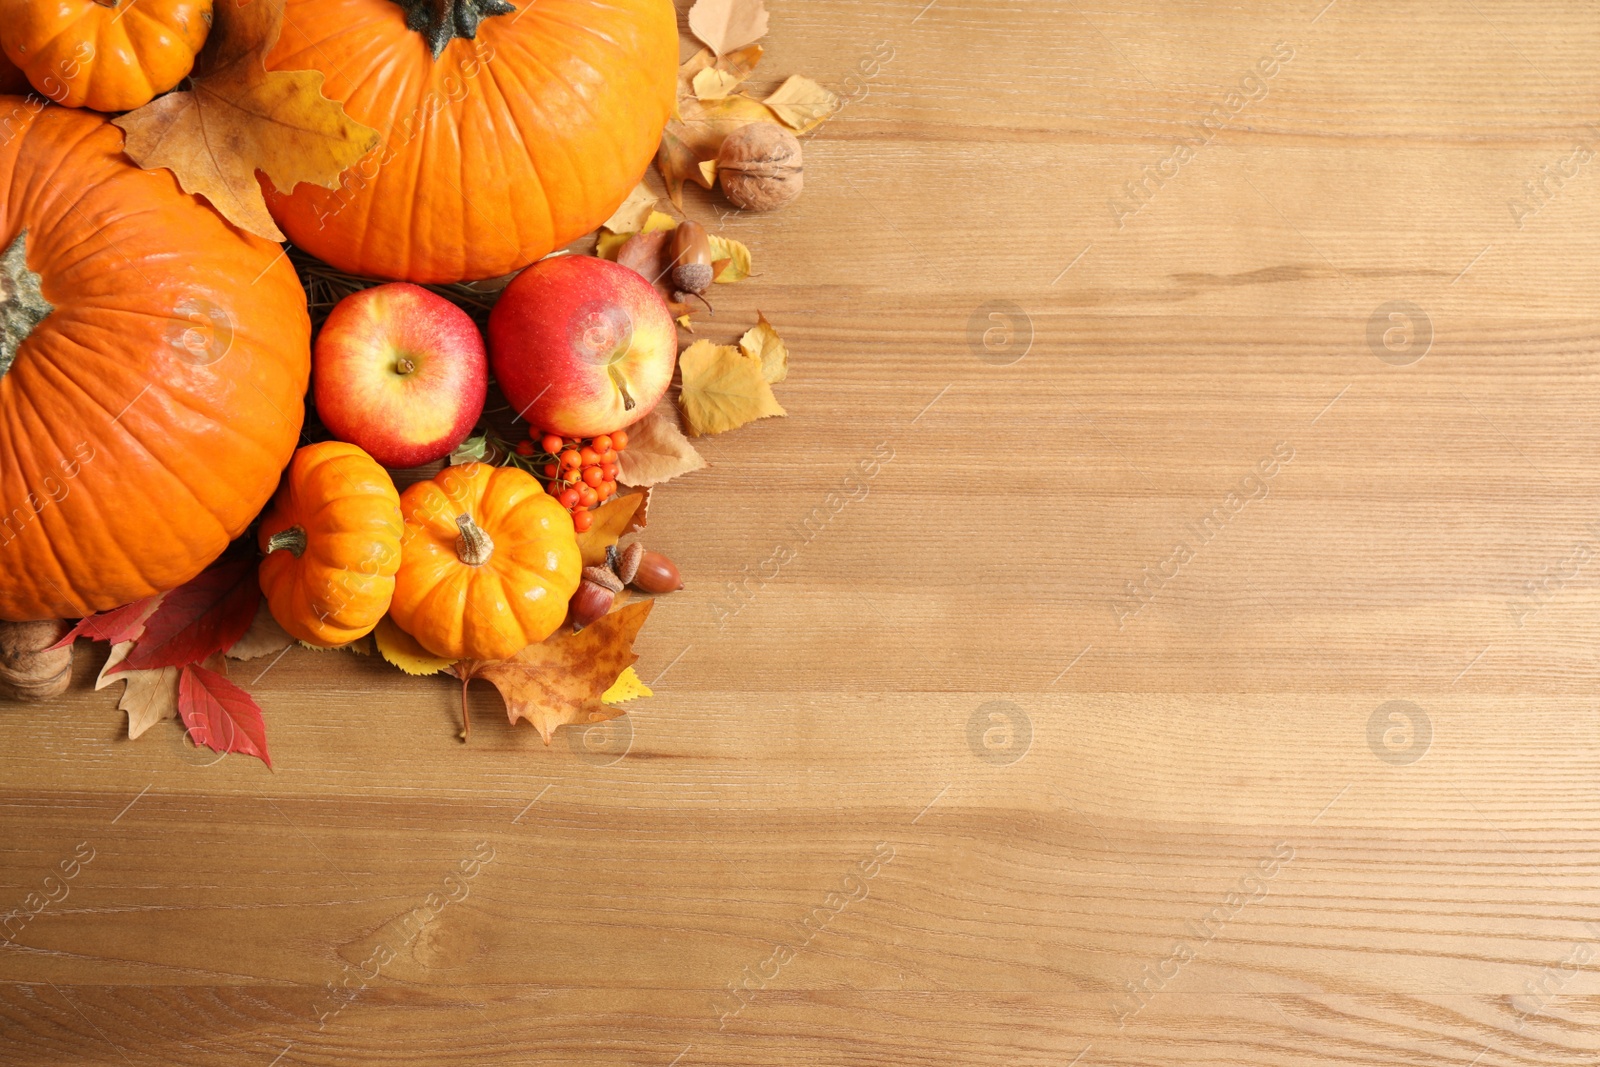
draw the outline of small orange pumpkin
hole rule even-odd
[[[110,112],[136,109],[177,85],[190,71],[209,34],[213,13],[212,0],[0,0],[0,44],[9,60],[21,69],[38,92],[59,104]]]
[[[272,505],[259,527],[258,544],[266,556],[260,565],[259,582],[275,620],[296,639],[327,648],[343,645],[369,634],[388,610],[401,560],[402,524],[398,494],[387,472],[356,445],[333,441],[302,447],[295,454]]]
[[[400,498],[405,530],[402,558],[390,611],[395,622],[434,655],[454,659],[504,660],[551,635],[566,619],[568,603],[580,584],[582,561],[570,515],[526,471],[475,463],[445,468],[435,479],[411,485]]]

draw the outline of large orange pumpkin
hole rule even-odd
[[[40,93],[61,105],[107,111],[134,110],[177,85],[192,69],[196,55],[206,41],[212,21],[213,0],[0,0],[0,46]]]
[[[380,132],[380,146],[345,173],[334,191],[303,183],[288,195],[267,189],[273,217],[296,244],[344,271],[420,283],[494,277],[518,270],[603,223],[638,182],[652,159],[675,100],[678,45],[676,14],[671,0],[521,0],[515,7],[500,0],[288,0],[282,35],[267,62],[274,69],[317,69],[325,75],[324,93],[342,102],[350,116]]]
[[[309,323],[303,289],[278,246],[234,229],[209,207],[181,191],[169,171],[140,171],[122,153],[122,132],[99,115],[0,96],[9,136],[0,139],[0,353],[0,619],[19,621],[82,616],[176,587],[195,576],[241,533],[269,499],[298,439],[309,372]]]

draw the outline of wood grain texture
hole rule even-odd
[[[712,467],[657,493],[648,538],[679,561],[690,586],[659,603],[639,645],[656,694],[585,749],[505,727],[488,687],[472,694],[477,730],[459,745],[453,684],[404,679],[379,662],[299,651],[233,672],[265,706],[276,770],[192,750],[171,723],[130,744],[88,652],[66,699],[0,714],[0,909],[18,906],[82,843],[94,856],[0,954],[0,1064],[453,1064],[780,1065],[1595,1064],[1600,1048],[1600,721],[1595,712],[1600,566],[1600,130],[1600,15],[1591,3],[1136,0],[775,0],[763,86],[802,72],[855,98],[809,142],[806,194],[778,215],[742,216],[701,195],[690,211],[752,247],[760,277],[720,296],[710,336],[732,339],[763,309],[796,353],[780,397],[791,415],[703,443]],[[1227,116],[1178,164],[1172,154],[1221,105]]]

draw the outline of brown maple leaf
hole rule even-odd
[[[320,71],[266,71],[263,60],[281,31],[284,0],[216,0],[212,33],[196,62],[189,91],[170,93],[113,121],[125,131],[125,152],[144,169],[170,168],[185,192],[205,197],[228,220],[243,229],[278,242],[284,239],[268,212],[256,173],[264,172],[276,188],[286,192],[302,181],[334,189],[342,172],[378,145],[379,133],[347,117],[341,104],[322,95],[323,75]]]
[[[556,729],[564,725],[594,723],[617,717],[623,710],[603,704],[601,697],[639,657],[631,648],[653,605],[653,600],[642,600],[615,610],[575,634],[565,627],[543,642],[531,645],[507,661],[461,661],[451,669],[462,681],[463,739],[470,728],[465,694],[471,679],[480,678],[490,681],[502,695],[511,724],[525,718],[537,728],[548,746]]]

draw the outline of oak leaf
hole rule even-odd
[[[689,11],[688,20],[691,31],[716,54],[723,55],[757,41],[767,33],[769,17],[762,0],[698,0]]]
[[[416,676],[434,675],[452,666],[455,661],[435,656],[420,645],[415,638],[405,632],[387,614],[378,624],[372,635],[377,650],[382,658],[409,675]]]
[[[341,104],[322,95],[324,76],[320,71],[266,71],[263,60],[281,31],[284,0],[216,0],[212,32],[196,61],[188,90],[170,93],[113,121],[125,131],[125,151],[141,168],[170,168],[185,192],[205,197],[230,223],[275,242],[285,239],[268,212],[256,173],[262,171],[277,189],[287,192],[302,181],[334,189],[343,171],[365,157],[379,142],[378,132],[347,117]]]
[[[152,670],[131,671],[117,677],[126,680],[126,685],[117,707],[128,714],[128,739],[136,739],[156,723],[178,715],[180,667],[164,667]]]
[[[814,129],[839,109],[841,102],[839,97],[813,80],[796,74],[787,80],[774,92],[762,101],[784,124],[801,135]]]
[[[653,486],[690,472],[705,468],[708,464],[682,432],[677,412],[667,405],[659,405],[629,429],[628,447],[618,454],[618,479],[629,486]]]
[[[295,643],[295,639],[285,631],[273,616],[264,598],[257,609],[256,615],[249,628],[239,640],[226,650],[226,656],[231,659],[246,661],[277,654]]]
[[[215,671],[190,663],[179,669],[177,711],[195,744],[204,745],[220,753],[237,752],[256,756],[271,768],[261,710],[249,694]]]
[[[764,378],[770,384],[776,384],[786,379],[788,367],[788,350],[785,343],[762,313],[758,311],[758,324],[741,337],[739,347],[744,354],[761,362]]]
[[[746,355],[738,347],[718,345],[701,339],[684,351],[679,360],[682,377],[680,404],[690,435],[699,436],[723,433],[762,418],[788,414],[777,401],[763,375],[761,362]]]
[[[532,723],[548,746],[556,729],[564,725],[585,724],[615,717],[618,709],[607,707],[601,698],[639,658],[631,646],[655,603],[647,598],[611,612],[575,633],[565,627],[543,642],[533,644],[507,661],[461,661],[451,669],[462,682],[464,719],[466,715],[466,688],[475,677],[490,681],[502,695],[511,724],[523,719]]]
[[[628,529],[644,499],[641,493],[632,493],[619,496],[591,511],[592,521],[589,529],[577,535],[577,541],[585,567],[600,566],[605,563],[608,551]],[[632,447],[631,431],[628,447]]]

